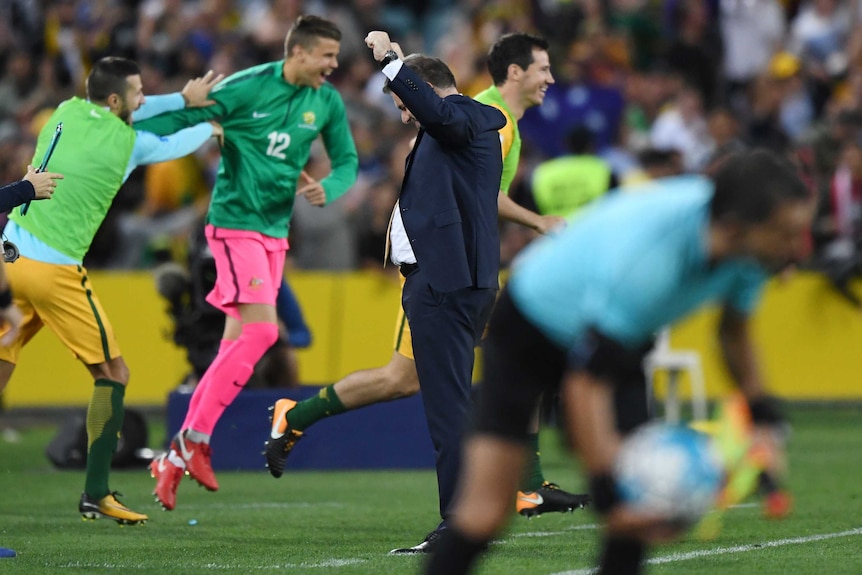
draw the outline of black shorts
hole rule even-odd
[[[557,393],[567,369],[580,369],[572,360],[568,351],[551,341],[537,328],[523,316],[509,295],[508,289],[504,289],[497,302],[489,323],[487,336],[483,344],[483,375],[475,412],[475,431],[518,442],[526,442],[528,435],[530,422],[541,395],[549,393]],[[646,380],[642,370],[625,369],[616,374],[608,374],[614,387],[617,428],[625,433],[648,420],[647,407]]]

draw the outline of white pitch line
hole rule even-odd
[[[551,531],[531,532],[515,533],[509,534],[508,538],[531,537],[544,537],[562,535],[572,531],[587,530],[593,530],[599,528],[599,524],[583,524],[585,525],[572,526],[559,531]]]
[[[790,545],[803,544],[837,538],[862,535],[862,528],[856,528],[840,532],[775,540],[757,544],[752,544],[729,547],[721,547],[713,549],[679,553],[653,558],[646,561],[647,564],[663,564],[719,555],[740,553]],[[594,568],[586,568],[555,573],[551,575],[591,575],[598,571]]]

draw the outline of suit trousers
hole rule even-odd
[[[435,450],[440,510],[441,517],[445,520],[454,495],[460,467],[462,442],[471,406],[471,386],[475,347],[479,342],[493,307],[497,290],[466,288],[450,292],[439,292],[430,286],[421,267],[407,277],[402,294],[402,304],[412,332],[414,357],[430,435]]]

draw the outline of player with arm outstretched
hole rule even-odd
[[[85,518],[109,517],[124,525],[145,522],[148,516],[130,510],[118,501],[108,485],[110,466],[124,417],[123,397],[130,376],[108,319],[91,284],[82,261],[119,188],[136,166],[186,156],[222,129],[215,123],[202,123],[163,138],[134,129],[133,121],[167,110],[207,105],[206,95],[217,80],[211,74],[188,83],[182,93],[144,98],[139,66],[131,60],[110,57],[97,61],[87,79],[87,99],[73,98],[60,104],[38,137],[34,163],[43,157],[58,124],[62,121],[66,135],[54,151],[50,164],[52,169],[63,174],[50,200],[32,204],[26,215],[13,211],[4,233],[20,249],[21,257],[7,268],[10,285],[23,318],[18,336],[10,345],[0,349],[0,391],[11,377],[22,348],[46,324],[84,364],[94,380],[94,390],[87,414],[88,450],[85,486],[78,509]]]
[[[338,198],[354,183],[358,170],[358,158],[341,96],[325,79],[338,66],[341,32],[332,22],[316,16],[300,16],[286,36],[284,60],[252,67],[227,78],[210,94],[216,105],[205,109],[173,112],[144,123],[145,128],[161,134],[206,119],[218,119],[225,129],[225,140],[207,219],[206,238],[215,259],[217,280],[206,300],[227,314],[220,350],[193,393],[182,428],[172,441],[170,452],[152,462],[150,471],[156,479],[155,496],[167,510],[175,508],[177,491],[184,471],[210,491],[219,489],[211,464],[210,438],[221,415],[247,383],[257,362],[278,337],[276,298],[282,280],[289,225],[296,197],[302,194],[311,204],[321,206]],[[321,135],[332,165],[331,175],[318,182],[303,173],[314,141]]]

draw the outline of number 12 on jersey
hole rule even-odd
[[[269,144],[266,155],[282,159],[286,158],[284,151],[290,144],[290,136],[288,133],[272,131],[268,136]]]

